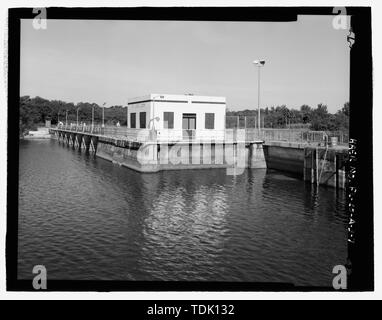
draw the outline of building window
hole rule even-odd
[[[173,129],[174,127],[174,112],[164,112],[164,118],[163,116],[164,122],[164,128],[167,129]]]
[[[140,128],[146,128],[146,112],[140,112]]]
[[[130,116],[130,128],[136,128],[136,113],[131,113]]]
[[[214,119],[215,114],[213,113],[206,113],[205,116],[205,129],[214,129]]]

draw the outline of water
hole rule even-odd
[[[39,141],[21,141],[20,147],[19,230],[18,273],[19,279],[32,279],[33,265],[44,264],[48,271],[48,279],[97,280],[157,280],[289,282],[299,285],[331,286],[332,280],[332,269],[334,265],[345,263],[347,254],[345,196],[333,189],[320,187],[318,192],[308,184],[279,172],[259,169],[248,170],[240,176],[227,176],[224,169],[169,171],[152,174],[141,174],[65,146],[54,140]]]

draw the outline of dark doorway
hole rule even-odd
[[[183,134],[183,139],[192,139],[195,137],[196,123],[196,114],[186,113],[184,113],[183,116],[182,124]]]

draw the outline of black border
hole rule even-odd
[[[349,244],[349,257],[352,267],[349,283],[349,291],[369,291],[374,290],[373,203],[372,138],[372,63],[371,40],[371,7],[347,7],[347,14],[351,16],[351,22],[355,37],[355,42],[351,50],[350,95],[350,138],[357,140],[357,176],[354,182],[359,191],[355,200],[358,213],[355,244]],[[295,21],[298,15],[334,15],[332,7],[155,7],[113,8],[70,8],[48,7],[47,12],[48,19],[147,20],[229,21]],[[32,281],[17,279],[18,220],[19,116],[20,54],[20,19],[32,19],[35,15],[30,8],[10,8],[9,12],[8,27],[9,34],[8,41],[8,159],[7,192],[6,283],[8,291],[33,291]],[[201,282],[161,282],[139,281],[80,281],[50,280],[46,291],[196,291],[334,291],[329,287],[297,287],[291,284],[277,283]]]

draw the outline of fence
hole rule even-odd
[[[324,142],[326,134],[324,131],[313,131],[293,129],[261,129],[261,140],[268,141],[276,141],[299,142],[303,142],[307,143],[318,142]]]
[[[257,116],[226,116],[225,120],[226,128],[227,129],[241,129],[252,128],[256,128],[258,127]],[[264,119],[262,118],[261,117],[262,122],[262,126],[263,124]]]
[[[57,128],[60,129],[67,130],[75,132],[92,133],[93,134],[113,137],[120,138],[125,138],[134,141],[147,140],[149,139],[150,131],[149,129],[136,129],[119,126],[120,127],[114,126],[104,126],[104,127],[97,125],[91,126],[93,125],[78,125],[73,124],[69,125],[58,125]]]
[[[125,138],[132,141],[160,141],[162,142],[193,141],[277,141],[309,143],[323,143],[330,140],[333,137],[337,137],[338,144],[344,144],[348,143],[349,138],[347,133],[339,132],[312,131],[301,129],[276,129],[264,128],[260,130],[253,128],[238,129],[237,127],[233,128],[228,128],[224,130],[207,130],[199,129],[193,130],[171,129],[160,129],[155,131],[148,129],[137,129],[124,127],[110,126],[103,127],[99,126],[83,125],[79,126],[73,125],[62,125],[57,127],[75,132],[82,132],[121,138]],[[237,122],[239,126],[241,122]]]
[[[296,129],[261,129],[260,133],[257,129],[256,129],[246,128],[246,140],[248,141],[252,140],[275,141],[295,142],[308,143],[324,143],[330,141],[332,137],[337,137],[338,144],[347,144],[349,141],[349,137],[348,133],[343,132],[339,131],[334,132],[320,131],[315,131]]]
[[[339,131],[332,131],[330,132],[326,132],[329,138],[336,137],[338,139],[338,143],[341,144],[348,144],[349,142],[349,134],[345,132]]]

